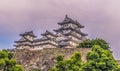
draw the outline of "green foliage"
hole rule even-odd
[[[114,70],[115,71],[120,71],[120,65]]]
[[[79,48],[91,48],[95,45],[99,45],[101,48],[105,49],[109,49],[109,45],[108,44],[105,40],[98,38],[90,40],[89,39],[82,42],[76,47]]]
[[[54,68],[52,68],[48,71],[120,71],[120,65],[118,65],[117,61],[114,60],[116,59],[114,59],[110,50],[107,50],[102,48],[98,45],[94,45],[92,48],[92,51],[87,53],[86,58],[87,58],[87,62],[83,63],[81,59],[81,54],[77,52],[76,54],[75,52],[71,58],[67,60],[63,59],[64,58],[60,55],[57,56],[57,62]]]
[[[24,71],[23,67],[20,65],[15,65],[15,68],[14,66],[13,71]]]
[[[48,71],[80,71],[80,67],[82,66],[81,62],[82,64],[81,55],[81,54],[77,52],[68,60],[63,59],[63,56],[62,55],[58,55],[56,59],[57,59],[57,62],[55,68],[52,68]]]
[[[0,53],[0,71],[24,71],[23,67],[19,65],[18,66],[16,62],[13,58],[13,53],[11,53],[6,50],[1,50]]]
[[[59,56],[58,54],[56,60],[59,62],[63,60],[63,56],[59,54]]]
[[[52,68],[48,71],[57,71],[57,68]]]
[[[29,70],[32,71],[42,71],[39,69],[32,69],[34,70]]]
[[[87,61],[83,66],[82,69],[85,71],[115,71],[119,70],[118,64],[113,57],[112,54],[110,50],[106,50],[97,45],[95,45],[92,47],[92,51],[90,52],[86,55]]]

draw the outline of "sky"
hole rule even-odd
[[[97,37],[101,38],[105,40],[109,43],[114,56],[116,59],[120,59],[120,17],[120,0],[0,0],[0,49],[9,48],[14,48],[14,41],[18,40],[20,38],[19,35],[19,34],[24,33],[24,32],[33,30],[35,34],[38,38],[40,38],[40,34],[45,32],[47,30],[53,31],[51,30],[56,29],[60,26],[56,23],[63,21],[64,18],[66,14],[71,18],[75,20],[78,20],[81,24],[85,26],[85,28],[81,30],[83,31],[83,32],[88,34],[88,38],[92,39]]]

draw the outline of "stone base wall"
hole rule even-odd
[[[26,71],[28,71],[32,69],[41,69],[43,71],[48,71],[49,68],[53,67],[56,61],[56,57],[58,54],[62,54],[63,55],[65,59],[67,59],[71,57],[73,53],[78,52],[80,52],[82,56],[82,60],[85,61],[86,61],[86,53],[92,50],[89,48],[44,48],[41,50],[29,50],[25,49],[19,50],[15,50],[14,58],[16,59],[18,63],[24,66],[25,70]]]

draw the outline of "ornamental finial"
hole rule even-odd
[[[66,19],[68,17],[67,13],[66,15]]]

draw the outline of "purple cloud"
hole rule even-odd
[[[17,40],[19,36],[19,34],[25,32],[25,31],[34,30],[35,34],[40,37],[40,34],[44,32],[46,30],[51,30],[55,29],[59,27],[57,24],[59,22],[63,20],[65,15],[67,14],[72,18],[76,20],[77,19],[81,24],[85,26],[85,29],[83,29],[84,32],[89,34],[88,38],[93,38],[100,37],[104,39],[109,42],[113,51],[114,55],[116,59],[120,59],[120,56],[117,54],[120,54],[119,50],[118,50],[120,46],[120,42],[119,38],[120,34],[120,27],[119,29],[120,23],[120,9],[119,5],[120,1],[118,0],[95,0],[51,0],[53,1],[49,0],[1,0],[0,3],[0,34],[2,39],[3,37],[5,42],[9,41],[8,47],[10,45],[13,45],[14,40]],[[4,47],[3,43],[0,47]],[[6,37],[11,39],[5,39]],[[0,41],[2,42],[3,39]],[[7,46],[6,45],[5,47],[7,48]],[[6,44],[7,45],[7,42]]]

